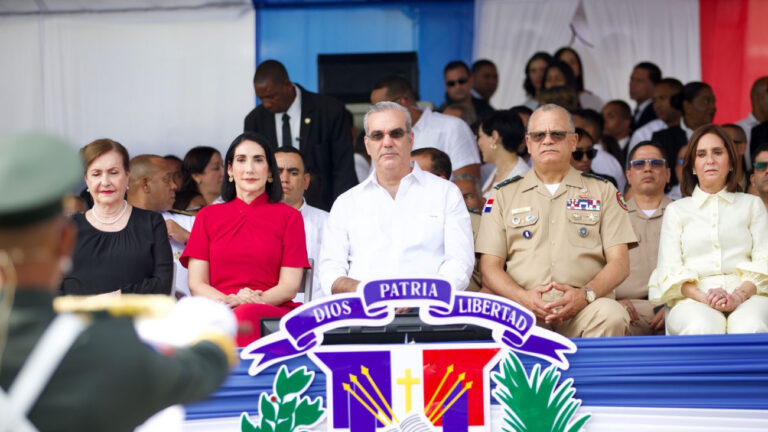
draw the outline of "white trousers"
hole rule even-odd
[[[730,313],[724,313],[710,307],[706,304],[692,299],[684,299],[677,303],[669,312],[666,318],[666,326],[668,334],[681,335],[738,333],[768,333],[768,296],[754,295]]]

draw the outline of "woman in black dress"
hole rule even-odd
[[[170,294],[172,279],[172,255],[165,223],[160,214],[132,207],[125,199],[129,176],[129,158],[126,150],[120,143],[107,139],[99,139],[87,145],[80,151],[85,169],[85,181],[94,202],[93,207],[84,213],[74,214],[73,220],[77,227],[78,235],[73,255],[73,269],[65,277],[62,283],[62,294],[87,295],[110,293]]]

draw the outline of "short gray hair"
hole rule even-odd
[[[531,120],[535,114],[539,112],[544,112],[556,110],[560,110],[566,114],[569,124],[570,129],[568,132],[575,133],[575,125],[571,113],[566,109],[556,104],[549,103],[539,107],[530,115]],[[530,132],[530,127],[531,123],[530,118],[528,124],[526,128],[526,132]]]
[[[394,110],[398,110],[404,113],[406,120],[406,131],[407,133],[411,132],[412,126],[412,122],[411,117],[409,112],[406,108],[401,105],[394,102],[388,101],[383,101],[373,105],[372,105],[366,113],[363,120],[364,122],[364,130],[367,137],[369,133],[368,119],[371,114],[388,111]]]
[[[468,173],[459,173],[453,177],[453,181],[463,180],[467,180],[472,181],[481,192],[482,192],[482,187],[479,179],[473,175]]]

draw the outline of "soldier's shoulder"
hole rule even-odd
[[[586,172],[582,172],[580,176],[585,177],[601,181],[601,182],[610,183],[610,180],[607,178],[598,174]]]
[[[519,175],[517,175],[513,177],[505,180],[501,182],[494,187],[494,189],[499,190],[504,187],[508,185],[512,184],[522,179],[523,177]]]
[[[116,317],[162,317],[168,314],[175,304],[175,300],[167,295],[152,295],[125,294],[112,296],[64,296],[54,299],[54,309],[59,313],[66,313],[89,314],[95,317],[105,317],[109,316]]]
[[[170,212],[168,213],[174,214],[188,216],[194,217],[196,214],[195,212],[183,210],[172,209],[168,211]]]

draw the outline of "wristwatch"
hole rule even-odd
[[[584,290],[586,294],[586,298],[587,304],[589,304],[595,301],[596,297],[595,293],[588,287],[583,287]]]

